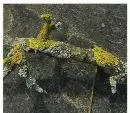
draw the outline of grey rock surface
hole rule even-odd
[[[63,5],[39,5],[32,4],[24,5],[18,5],[14,4],[6,5],[5,3],[4,8],[4,58],[10,50],[14,37],[25,37],[29,38],[32,37],[36,37],[42,26],[44,22],[39,17],[40,14],[48,12],[52,13],[53,17],[56,22],[61,22],[64,24],[66,36],[61,37],[62,33],[57,38],[57,34],[54,30],[52,33],[56,37],[51,37],[56,40],[60,40],[68,42],[73,44],[76,46],[87,48],[90,47],[94,44],[100,45],[121,59],[126,62],[127,44],[126,46],[127,38],[127,5],[124,4],[120,5],[91,5],[93,4],[85,5],[71,5],[67,4]],[[30,90],[26,88],[24,80],[18,76],[18,67],[11,72],[4,80],[4,113],[86,113],[88,109],[89,105],[89,98],[90,100],[92,82],[96,74],[96,67],[92,66],[92,65],[74,61],[72,60],[65,60],[57,59],[48,55],[42,54],[37,54],[31,53],[27,55],[29,70],[31,75],[38,79],[40,86],[44,88],[48,93],[47,95],[40,94],[34,91]],[[113,96],[111,95],[110,88],[107,77],[106,73],[101,70],[98,74],[102,79],[96,81],[92,113],[126,113],[127,105],[126,97],[127,97],[126,85],[119,86],[119,93]]]

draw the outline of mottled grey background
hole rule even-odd
[[[55,39],[58,40],[63,40],[69,43],[71,43],[77,46],[86,48],[91,47],[94,43],[98,45],[103,47],[118,57],[122,60],[126,62],[127,57],[126,53],[127,53],[127,4],[99,5],[101,4],[95,5],[90,4],[88,5],[71,5],[67,4],[61,5],[48,5],[37,5],[33,4],[21,5],[16,5],[12,4],[9,5],[5,4],[4,7],[4,58],[10,50],[10,46],[15,37],[36,37],[44,21],[39,18],[40,14],[48,12],[52,14],[55,21],[64,23],[65,32],[66,36],[60,37],[63,35],[57,36],[56,34]],[[4,113],[86,113],[88,109],[91,87],[92,80],[95,75],[95,68],[91,65],[78,62],[71,60],[60,60],[43,54],[37,55],[32,53],[27,55],[28,56],[29,68],[32,76],[35,76],[39,81],[42,87],[48,91],[48,95],[39,94],[33,91],[28,90],[25,85],[24,81],[18,75],[18,67],[11,72],[4,80]],[[126,113],[127,104],[126,97],[126,85],[121,85],[119,88],[119,92],[117,95],[111,96],[109,84],[107,79],[104,81],[100,82],[97,80],[95,89],[93,107],[92,109],[93,113]],[[59,74],[62,75],[62,79],[65,80],[65,84],[59,82]],[[106,73],[100,73],[103,75]]]

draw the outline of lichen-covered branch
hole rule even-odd
[[[49,39],[49,34],[52,29],[54,29],[55,25],[55,23],[56,22],[52,21],[51,16],[50,14],[45,14],[41,15],[41,18],[45,20],[46,22],[43,26],[43,28],[42,28],[37,36],[37,40],[38,39],[42,41]]]
[[[42,19],[43,17],[46,21],[42,29],[38,35],[37,38],[16,38],[13,45],[13,49],[11,50],[9,54],[4,60],[4,76],[8,74],[11,70],[14,65],[22,65],[22,67],[19,72],[19,75],[22,77],[26,78],[26,83],[27,87],[32,88],[32,86],[36,88],[34,89],[40,92],[44,92],[43,91],[37,84],[35,78],[32,78],[31,75],[29,76],[28,77],[29,73],[27,73],[27,65],[25,65],[27,61],[26,62],[26,57],[25,52],[29,52],[29,50],[32,50],[42,52],[46,54],[49,54],[55,57],[62,59],[73,59],[77,61],[88,63],[90,63],[94,65],[97,65],[104,69],[104,71],[110,75],[110,83],[112,87],[112,93],[115,93],[116,91],[116,82],[122,79],[119,79],[125,77],[126,73],[126,65],[118,58],[105,50],[101,47],[95,46],[94,47],[89,49],[77,47],[71,44],[59,41],[49,40],[49,34],[50,32],[55,26],[54,22],[51,20],[50,15],[46,14],[48,15],[42,15]]]
[[[23,38],[15,40],[16,45],[14,47],[13,51],[12,56],[8,57],[4,59],[4,65],[6,65],[6,71],[8,67],[9,71],[11,71],[11,66],[18,64],[20,64],[26,61],[26,57],[24,53],[26,50],[26,52],[30,50],[34,50],[49,54],[55,57],[57,57],[63,59],[73,59],[78,61],[87,63],[91,63],[95,65],[97,65],[101,67],[108,73],[112,76],[117,76],[121,74],[125,73],[125,68],[123,67],[123,63],[116,57],[110,53],[104,50],[103,48],[95,46],[93,49],[88,49],[77,47],[68,43],[66,43],[58,41],[50,40],[42,41],[35,38]],[[112,85],[113,87],[114,80],[112,83],[110,82]],[[7,73],[8,72],[4,73],[7,74]],[[110,81],[112,81],[111,79]]]

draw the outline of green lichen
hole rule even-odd
[[[6,57],[5,59],[4,57],[3,63],[4,65],[10,63],[11,62],[11,58],[10,57]]]
[[[52,15],[48,13],[44,14],[42,14],[41,17],[42,19],[47,20],[45,21],[51,20]]]
[[[11,63],[11,57],[6,57],[5,59],[4,57],[3,64],[3,76],[5,77],[12,69],[13,65]]]
[[[115,66],[119,64],[119,59],[117,57],[106,51],[101,47],[96,47],[92,49],[93,52],[96,59],[97,64],[100,66],[110,65],[111,66]]]

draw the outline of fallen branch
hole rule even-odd
[[[120,78],[125,78],[126,74],[126,65],[118,58],[102,48],[95,45],[94,48],[91,48],[89,49],[77,47],[71,44],[59,41],[49,40],[49,34],[50,32],[55,26],[54,22],[51,20],[49,15],[43,15],[42,18],[43,18],[47,21],[44,25],[42,29],[38,35],[37,38],[16,38],[14,42],[12,50],[10,52],[4,60],[4,76],[6,76],[11,70],[12,72],[12,68],[14,65],[18,65],[22,68],[19,70],[19,74],[20,76],[25,78],[26,84],[28,88],[33,88],[39,92],[43,92],[43,90],[37,85],[36,81],[37,80],[30,75],[29,75],[27,63],[26,56],[25,52],[29,52],[31,50],[43,52],[43,53],[52,55],[53,56],[62,59],[71,59],[82,62],[94,64],[93,65],[101,66],[100,67],[105,70],[104,71],[110,75],[110,81],[112,93],[115,93],[116,91],[116,86],[117,82],[119,82],[123,80]]]

